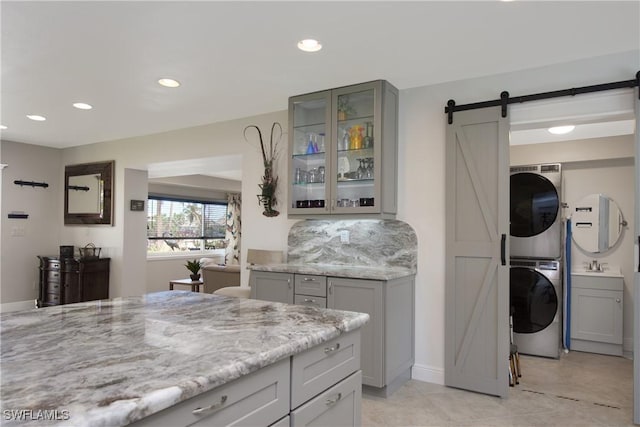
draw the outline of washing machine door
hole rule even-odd
[[[553,225],[559,213],[559,196],[555,186],[546,178],[538,174],[522,172],[510,175],[510,235],[517,237],[531,237],[541,234]]]
[[[558,297],[552,283],[542,274],[532,268],[520,267],[510,267],[510,299],[513,310],[513,331],[517,333],[536,333],[546,328],[554,321],[558,308]]]

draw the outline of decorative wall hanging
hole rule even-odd
[[[262,178],[262,184],[259,184],[261,191],[257,196],[259,202],[264,208],[263,215],[270,217],[278,216],[280,212],[274,209],[277,204],[276,193],[278,178],[273,172],[274,162],[277,157],[277,151],[278,145],[282,137],[282,130],[281,126],[277,121],[272,124],[268,151],[265,146],[260,129],[255,125],[246,126],[243,132],[243,136],[247,142],[246,131],[251,128],[255,128],[258,134],[265,172]],[[279,128],[279,135],[274,144],[274,129]]]

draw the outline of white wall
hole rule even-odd
[[[1,171],[2,179],[1,197],[2,201],[0,236],[2,243],[2,252],[0,258],[0,303],[33,300],[38,297],[38,264],[37,255],[58,255],[60,244],[71,244],[60,239],[60,226],[63,220],[63,178],[60,150],[33,145],[1,141],[1,162],[9,165]],[[15,180],[46,182],[50,186],[46,188],[14,185]],[[7,215],[13,211],[22,211],[29,215],[28,219],[8,219]]]

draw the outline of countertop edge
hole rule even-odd
[[[285,264],[248,265],[247,269],[255,271],[318,275],[360,279],[379,280],[392,280],[415,275],[416,271],[409,268],[399,267],[395,267],[382,269],[378,267],[364,266],[353,266],[322,264],[295,264],[283,263]]]

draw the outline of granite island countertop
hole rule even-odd
[[[1,353],[1,403],[4,425],[123,426],[159,411],[360,327],[368,321],[368,314],[323,309],[183,291],[170,291],[131,297],[64,305],[0,315]],[[6,420],[5,411],[28,411],[32,419],[20,422]],[[57,411],[58,421],[43,421],[35,418],[44,411]]]
[[[337,265],[333,264],[312,264],[284,263],[282,264],[252,265],[247,266],[248,269],[258,271],[287,273],[329,276],[360,279],[377,280],[383,281],[396,279],[417,274],[415,270],[407,267],[386,267]]]

